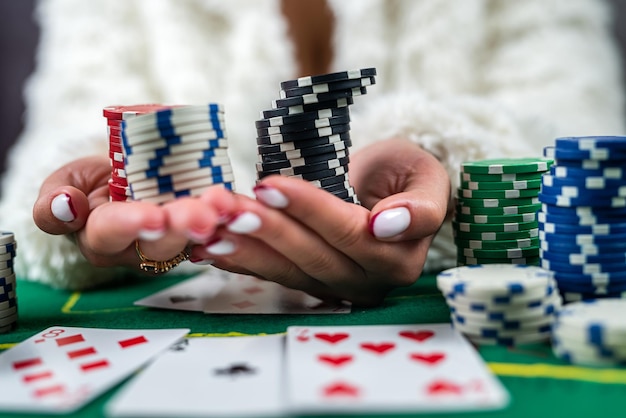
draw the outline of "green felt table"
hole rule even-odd
[[[380,307],[365,309],[355,309],[351,314],[329,315],[208,315],[202,313],[155,309],[133,306],[134,301],[168,287],[186,278],[185,276],[169,276],[157,278],[136,278],[122,286],[85,292],[72,292],[52,289],[43,285],[26,281],[18,281],[19,326],[14,332],[0,335],[0,350],[8,349],[36,333],[53,325],[106,328],[189,328],[191,338],[283,333],[289,325],[340,325],[448,323],[449,314],[446,304],[436,287],[434,276],[423,276],[414,286],[395,290]],[[588,368],[569,365],[551,355],[550,346],[546,343],[513,348],[486,346],[477,349],[511,394],[512,401],[505,409],[494,411],[435,415],[439,417],[517,417],[521,418],[542,417],[569,417],[626,416],[626,368]],[[75,413],[71,417],[103,417],[104,405],[124,383],[122,383]],[[27,417],[33,415],[0,413],[0,417]]]

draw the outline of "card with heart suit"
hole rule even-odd
[[[148,361],[184,337],[190,330],[184,329],[141,330],[102,329],[53,326],[33,336],[14,347],[0,354],[0,411],[13,411],[55,414],[72,412],[121,381]]]
[[[289,327],[287,334],[286,369],[289,408],[295,413],[360,412],[402,412],[465,411],[502,408],[508,404],[509,398],[508,392],[491,372],[473,347],[447,323],[427,325],[379,326]]]
[[[285,412],[283,381],[283,367],[284,335],[213,338],[189,338],[186,345],[180,344],[172,348],[155,360],[115,396],[107,406],[107,415],[117,417],[170,417],[279,416]]]
[[[336,314],[349,313],[352,309],[348,303],[332,305],[324,302],[301,291],[287,288],[277,283],[259,279],[252,276],[226,272],[215,268],[211,268],[206,272],[159,292],[135,302],[135,305],[159,308],[170,309],[202,311],[209,314]]]

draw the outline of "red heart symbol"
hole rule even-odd
[[[432,331],[402,331],[398,333],[400,334],[399,335],[405,338],[411,339],[420,342],[422,342],[434,336],[436,334]]]
[[[395,344],[393,343],[383,342],[378,344],[374,343],[362,343],[361,346],[363,349],[372,351],[378,354],[383,354],[388,351],[394,348]]]
[[[451,394],[460,395],[462,392],[462,387],[451,382],[443,380],[433,381],[427,388],[427,392],[434,395],[441,394]]]
[[[409,357],[413,360],[424,362],[430,364],[435,364],[439,362],[445,358],[445,354],[440,352],[436,352],[428,354],[422,353],[411,353]]]
[[[359,391],[357,387],[342,382],[338,382],[330,385],[324,388],[324,396],[330,397],[335,396],[341,396],[356,397],[359,395]]]
[[[333,334],[321,333],[317,333],[316,332],[315,337],[321,340],[334,344],[348,338],[350,334],[344,333],[337,333]]]
[[[342,355],[338,355],[322,354],[317,357],[320,361],[328,363],[333,366],[339,367],[349,362],[353,359],[353,356],[348,354]]]

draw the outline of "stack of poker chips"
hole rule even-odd
[[[555,139],[555,147],[546,147],[543,154],[555,159],[555,164],[543,178],[539,197],[542,207],[538,215],[540,234],[542,266],[552,271],[565,301],[568,302],[606,297],[625,297],[626,288],[626,137],[568,137]]]
[[[626,314],[626,299],[597,299],[593,300],[573,302],[565,306],[559,313],[553,326],[552,348],[555,355],[571,363],[587,366],[609,366],[626,365],[626,323],[623,319]]]
[[[166,108],[167,106],[156,104],[141,104],[137,105],[125,106],[120,105],[108,106],[103,109],[103,115],[107,120],[107,132],[109,140],[109,155],[111,167],[111,177],[109,180],[109,193],[111,201],[125,201],[130,200],[131,194],[126,177],[126,173],[124,169],[124,162],[122,142],[122,124],[124,120],[129,119],[142,114]]]
[[[262,119],[256,121],[258,153],[259,159],[256,165],[258,180],[273,174],[295,177],[306,180],[347,202],[359,203],[348,177],[349,149],[351,143],[349,105],[353,104],[353,97],[366,94],[367,86],[375,84],[376,69],[372,68],[312,76],[281,82],[280,99],[273,101],[272,109],[260,112]]]
[[[532,158],[516,159],[485,160],[463,163],[461,167],[460,186],[457,190],[457,202],[454,219],[452,223],[457,251],[457,265],[497,264],[501,263],[539,265],[539,233],[536,213],[540,208],[538,197],[542,176],[552,164],[551,160]]]
[[[0,236],[0,329],[0,333],[6,333],[14,330],[17,324],[18,312],[16,290],[16,276],[13,267],[13,261],[16,255],[17,245],[13,233],[4,231],[0,231]]]
[[[230,190],[234,189],[234,177],[228,153],[223,108],[218,104],[191,106],[161,106],[134,116],[122,119],[121,130],[124,175],[127,183],[127,195],[132,200],[138,200],[161,204],[183,196],[196,196],[202,194],[207,187],[216,184],[221,184]]]
[[[551,272],[536,266],[505,264],[488,264],[458,267],[442,271],[437,277],[437,286],[443,294],[450,310],[453,327],[463,334],[471,341],[476,344],[511,346],[545,341],[550,338],[555,314],[561,307],[561,299]]]

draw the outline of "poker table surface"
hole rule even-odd
[[[326,315],[220,315],[150,308],[134,306],[134,301],[176,284],[190,276],[172,275],[155,278],[147,277],[130,279],[122,285],[81,292],[54,289],[41,284],[19,279],[17,287],[19,317],[17,330],[0,335],[0,351],[8,349],[44,329],[55,325],[81,327],[137,329],[190,328],[189,338],[269,334],[284,333],[289,325],[338,325],[425,324],[449,322],[449,310],[436,285],[436,275],[423,275],[413,286],[397,289],[390,293],[382,305],[374,308],[357,308],[348,314]],[[549,417],[626,417],[626,368],[592,368],[570,365],[552,355],[548,342],[510,348],[498,346],[482,346],[477,348],[489,367],[502,382],[511,395],[511,403],[504,410],[433,414],[439,417],[507,417],[514,418]],[[65,416],[78,417],[103,417],[106,403],[126,382],[122,382],[76,412]],[[29,417],[41,415],[0,413],[0,417]],[[397,414],[392,416],[425,416],[425,414]]]

